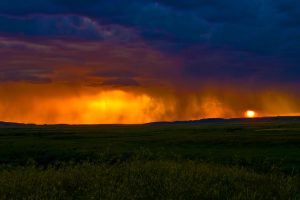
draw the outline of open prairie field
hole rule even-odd
[[[158,124],[136,125],[47,125],[43,126],[29,125],[6,124],[0,126],[0,196],[4,199],[128,199],[300,199],[300,124],[298,120],[291,121],[223,123],[209,124]]]

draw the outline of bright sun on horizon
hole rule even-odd
[[[254,118],[256,116],[256,112],[252,110],[247,110],[245,113],[245,117],[248,118]]]

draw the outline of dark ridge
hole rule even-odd
[[[21,126],[26,124],[18,123],[8,122],[4,122],[0,121],[0,126]]]
[[[231,123],[235,123],[262,122],[299,122],[300,124],[300,116],[280,116],[276,117],[271,117],[251,118],[232,118],[228,119],[220,118],[209,118],[197,120],[183,121],[173,121],[167,122],[169,121],[154,122],[148,123],[145,125],[159,125],[170,124],[168,125],[177,124],[214,124]],[[0,126],[16,126],[37,125],[35,124],[28,124],[9,122],[1,122],[0,120]],[[79,125],[81,126],[85,124],[73,124],[75,125],[68,124],[45,124],[40,126],[53,126],[51,125],[60,126],[75,126]],[[93,124],[95,125],[108,125],[106,124]],[[123,125],[121,124],[108,124],[111,125]],[[94,125],[92,124],[91,124],[92,127]]]
[[[210,124],[229,123],[234,123],[253,122],[300,122],[300,116],[291,117],[287,116],[280,116],[276,117],[271,117],[251,118],[233,118],[229,119],[219,118],[211,118],[196,120],[187,121],[183,121],[163,122],[159,122],[147,123],[151,125],[170,124]]]

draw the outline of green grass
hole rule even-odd
[[[70,126],[58,125],[54,126],[12,125],[0,126],[0,199],[170,199],[300,199],[300,122],[295,120],[290,122],[272,122],[266,123],[258,122],[205,125],[108,125],[86,126]]]
[[[0,126],[0,164],[24,164],[29,160],[34,160],[39,163],[44,164],[51,163],[55,161],[83,160],[96,158],[104,152],[108,152],[113,155],[118,155],[126,153],[134,153],[142,149],[146,149],[164,156],[170,159],[174,154],[184,159],[197,160],[227,164],[243,163],[248,165],[267,162],[271,165],[276,164],[284,169],[294,171],[300,169],[300,123],[279,123],[272,123],[224,124],[214,125],[124,125],[72,126]]]
[[[32,167],[18,168],[0,171],[0,196],[4,199],[129,199],[234,199],[300,199],[300,177],[268,174],[259,174],[252,171],[234,167],[226,167],[217,165],[198,163],[191,161],[181,163],[172,161],[133,161],[117,165],[93,164],[89,163],[77,164],[66,164],[59,167],[50,167],[43,169]]]

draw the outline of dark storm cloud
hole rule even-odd
[[[215,79],[221,77],[227,79],[239,79],[243,78],[265,82],[266,79],[270,81],[291,81],[299,83],[295,75],[299,75],[300,33],[300,2],[292,0],[255,0],[251,1],[245,0],[190,0],[186,1],[174,0],[81,0],[74,1],[68,0],[28,0],[25,4],[23,0],[0,1],[0,34],[19,37],[23,37],[66,38],[76,40],[113,41],[120,41],[130,43],[139,43],[139,36],[150,46],[175,57],[179,56],[182,63],[181,73],[188,77],[198,76],[199,80],[206,78]],[[197,51],[202,48],[206,51]]]
[[[127,27],[132,27],[138,30],[145,39],[155,43],[156,40],[171,41],[176,45],[184,43],[191,45],[195,43],[206,44],[211,44],[217,47],[230,46],[244,50],[253,51],[260,53],[266,53],[273,52],[274,48],[284,51],[289,47],[281,48],[287,41],[287,36],[293,40],[299,35],[299,27],[295,27],[298,23],[300,4],[294,1],[287,1],[279,0],[275,1],[267,0],[240,1],[234,0],[224,1],[220,0],[186,1],[174,1],[164,0],[154,1],[146,0],[142,1],[132,0],[99,1],[95,0],[83,1],[56,0],[26,1],[26,5],[19,0],[13,0],[8,2],[0,2],[0,13],[8,15],[28,16],[42,14],[72,14],[83,15],[87,19],[91,19],[103,24],[116,24]],[[11,24],[10,27],[5,26],[1,29],[13,32],[18,32],[18,28],[21,33],[28,34],[39,31],[41,31],[35,34],[42,34],[50,30],[55,28],[55,22],[50,22],[46,17],[40,16],[30,21],[22,22],[21,18],[19,22],[6,18],[7,22],[2,18],[1,24]],[[78,33],[78,27],[74,27],[75,19],[65,19],[63,29],[64,33],[58,31],[52,35],[72,35],[97,39],[101,38],[93,26],[86,28],[87,30]],[[294,26],[293,28],[286,28],[287,25]],[[51,19],[54,21],[60,21],[57,19]]]
[[[39,83],[47,83],[51,82],[51,78],[50,78],[53,71],[51,69],[42,67],[38,68],[39,67],[27,68],[19,68],[12,67],[8,68],[0,68],[0,82],[20,82]]]
[[[249,84],[255,87],[257,84],[264,85],[272,85],[273,82],[281,85],[288,84],[298,84],[300,69],[297,59],[286,58],[283,56],[275,56],[257,55],[256,53],[250,52],[234,51],[229,49],[195,48],[184,53],[185,59],[185,66],[183,69],[182,74],[184,74],[188,77],[198,79],[204,82],[212,80],[218,83],[233,83],[238,84],[241,86]]]
[[[127,78],[117,78],[115,79],[110,79],[106,80],[101,83],[101,86],[140,86],[139,82],[133,79]]]
[[[116,25],[100,25],[96,22],[87,17],[72,15],[56,15],[52,16],[46,15],[42,15],[40,16],[35,16],[23,18],[10,17],[0,16],[0,24],[2,24],[0,31],[1,33],[9,35],[10,34],[14,34],[20,36],[39,37],[58,38],[78,39],[95,40],[106,40],[110,39],[119,40],[129,41],[135,36],[130,31]]]
[[[112,78],[129,78],[136,77],[137,75],[137,73],[132,71],[116,70],[107,70],[103,71],[100,71],[94,72],[91,74],[89,74],[93,77],[97,77]]]

